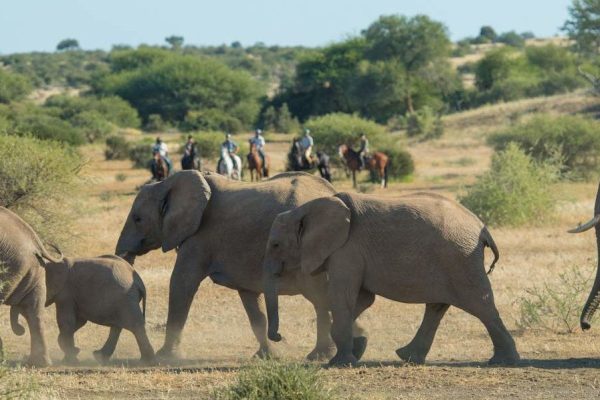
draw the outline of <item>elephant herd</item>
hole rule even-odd
[[[11,307],[11,326],[17,335],[25,332],[18,322],[19,314],[25,317],[31,334],[30,364],[42,366],[50,364],[41,320],[45,306],[56,303],[60,345],[67,362],[75,362],[78,353],[73,334],[88,321],[111,327],[106,344],[93,354],[99,362],[105,362],[112,356],[122,328],[134,333],[144,362],[155,363],[155,355],[144,328],[146,293],[142,280],[132,267],[136,257],[158,248],[166,252],[177,248],[177,257],[170,281],[166,337],[157,355],[162,360],[177,358],[181,336],[194,297],[202,281],[208,277],[217,284],[237,290],[259,346],[256,354],[262,358],[272,353],[270,341],[280,341],[278,295],[303,295],[314,307],[317,325],[315,348],[306,356],[311,360],[327,358],[332,365],[355,365],[367,347],[367,335],[356,319],[373,304],[376,294],[403,303],[426,303],[424,319],[412,341],[395,352],[403,360],[423,364],[441,320],[450,306],[455,306],[478,318],[485,325],[495,349],[490,363],[515,364],[519,359],[518,351],[495,306],[493,292],[484,266],[484,248],[489,247],[494,255],[490,272],[500,255],[487,227],[471,212],[455,202],[433,193],[418,193],[392,198],[337,192],[326,180],[301,172],[284,173],[255,184],[233,181],[216,174],[182,170],[161,182],[145,185],[137,194],[116,245],[116,254],[84,259],[56,258],[48,253],[33,230],[14,213],[0,207],[0,262],[3,272],[1,300]],[[597,279],[582,316],[582,327],[589,327],[588,319],[598,306],[600,283]],[[580,233],[600,223],[600,204],[596,203],[596,218],[574,230]],[[265,293],[266,316],[260,294]]]

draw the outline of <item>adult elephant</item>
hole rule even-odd
[[[583,308],[580,320],[580,325],[583,330],[587,330],[591,328],[590,320],[597,309],[600,302],[600,259],[599,257],[596,277],[593,286],[586,302]],[[579,233],[584,232],[594,227],[596,235],[596,240],[598,255],[600,258],[600,184],[596,196],[594,211],[594,217],[587,222],[569,231],[571,233]]]
[[[118,241],[116,253],[133,263],[135,257],[161,247],[164,252],[179,248],[170,283],[168,315],[165,342],[157,354],[162,358],[170,358],[175,356],[194,296],[201,282],[208,277],[218,284],[238,291],[240,297],[259,345],[258,356],[268,355],[271,350],[267,339],[266,320],[260,295],[262,291],[262,262],[271,224],[278,213],[292,209],[313,199],[334,195],[335,189],[325,180],[303,173],[284,173],[262,182],[253,184],[233,181],[219,175],[194,171],[181,171],[161,182],[144,186],[135,199]],[[282,285],[284,295],[303,294],[314,306],[317,319],[317,344],[307,357],[313,359],[328,357],[334,349],[329,332],[331,323],[326,294],[326,278],[324,274],[309,276],[290,276]],[[361,336],[356,343],[356,353],[360,358],[367,341]]]
[[[7,305],[11,306],[10,314],[11,326],[14,333],[19,336],[23,335],[25,331],[18,321],[19,315],[24,315],[30,330],[31,349],[28,363],[37,366],[47,366],[51,364],[47,348],[42,322],[46,297],[46,291],[43,268],[46,260],[59,263],[62,259],[55,259],[47,252],[39,238],[30,226],[18,216],[4,207],[0,207],[0,265],[3,269],[2,274],[2,284],[0,288],[0,302]]]

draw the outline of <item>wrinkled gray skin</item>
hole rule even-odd
[[[580,225],[576,228],[568,232],[573,233],[579,233],[584,232],[594,227],[595,229],[598,259],[598,264],[596,277],[594,283],[587,300],[583,308],[580,319],[580,323],[582,330],[589,330],[591,327],[590,321],[597,309],[600,302],[600,185],[599,185],[594,208],[594,216],[590,221]]]
[[[140,350],[142,362],[150,364],[154,362],[154,351],[148,339],[145,328],[145,318],[146,290],[140,277],[130,264],[121,258],[111,254],[94,258],[64,258],[62,262],[46,264],[47,307],[56,302],[56,315],[59,331],[58,343],[65,355],[64,361],[68,363],[76,363],[79,350],[74,343],[74,333],[85,325],[87,321],[110,327],[109,337],[103,347],[93,353],[99,363],[106,363],[113,354],[122,329],[129,330],[134,334]],[[140,307],[139,302],[143,300],[143,311]]]
[[[333,197],[317,199],[291,211],[279,215],[273,224],[267,246],[264,265],[266,298],[269,321],[268,338],[279,341],[278,326],[279,322],[277,298],[281,280],[299,271],[308,276],[326,269],[329,278],[328,291],[333,318],[332,335],[338,353],[329,361],[333,365],[353,365],[358,361],[352,352],[352,322],[375,295],[406,303],[426,303],[426,314],[418,334],[409,345],[396,351],[402,359],[420,363],[424,362],[441,319],[450,305],[461,308],[481,320],[487,329],[494,345],[494,355],[490,363],[516,363],[519,358],[513,339],[505,327],[495,306],[491,286],[484,267],[484,246],[492,247],[497,261],[498,252],[491,236],[481,221],[462,206],[441,196],[423,193],[389,199],[380,199],[373,196],[341,193]]]
[[[251,184],[229,180],[219,175],[182,170],[162,182],[144,186],[136,197],[117,244],[116,253],[133,263],[135,257],[161,247],[164,252],[178,248],[177,258],[170,282],[168,315],[165,342],[157,354],[164,360],[178,357],[177,351],[192,302],[201,282],[208,277],[218,284],[238,291],[259,346],[256,356],[266,356],[272,351],[266,333],[266,318],[262,301],[262,262],[271,223],[280,212],[292,209],[313,199],[334,194],[334,188],[323,179],[303,173],[283,173],[263,182]],[[326,295],[326,276],[308,276],[294,273],[281,282],[282,294],[302,294],[314,305],[317,322],[317,344],[308,356],[309,360],[330,356],[334,349],[329,332],[331,324]],[[362,337],[358,339],[356,352],[360,357],[366,343]]]
[[[24,315],[30,330],[31,346],[30,355],[28,359],[29,364],[41,367],[50,365],[51,361],[49,357],[42,323],[46,293],[43,268],[45,260],[60,261],[49,254],[32,228],[18,216],[4,207],[0,207],[0,265],[4,270],[1,280],[3,284],[0,290],[0,302],[11,307],[10,313],[12,330],[17,335],[23,335],[25,331],[18,321],[19,315]]]

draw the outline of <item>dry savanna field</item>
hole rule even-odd
[[[583,297],[591,286],[596,261],[594,235],[591,231],[580,235],[570,235],[565,231],[591,216],[598,182],[594,181],[561,183],[555,187],[555,213],[550,219],[531,226],[512,228],[490,227],[500,250],[500,261],[491,279],[500,313],[514,337],[523,361],[516,367],[487,367],[486,362],[492,354],[491,343],[483,325],[465,312],[452,308],[442,322],[426,364],[422,366],[407,365],[395,356],[394,350],[410,341],[420,323],[425,306],[400,304],[380,298],[360,319],[369,332],[369,344],[360,366],[352,369],[323,368],[322,373],[327,386],[340,398],[375,399],[515,398],[540,399],[573,397],[592,398],[600,397],[600,325],[584,333],[577,328],[570,334],[561,329],[525,328],[520,325],[522,297],[534,286],[559,284],[559,275],[578,266],[588,280]],[[50,349],[55,365],[41,371],[16,367],[14,374],[18,380],[31,380],[38,388],[40,398],[121,398],[134,399],[209,398],[214,390],[232,382],[240,369],[249,362],[257,347],[237,293],[205,280],[196,295],[184,333],[182,345],[183,361],[147,368],[138,365],[138,351],[132,334],[124,333],[110,366],[99,367],[90,354],[106,340],[108,328],[88,324],[77,333],[76,341],[81,350],[81,366],[62,366],[53,306],[46,313]],[[415,159],[416,171],[410,182],[392,182],[386,191],[366,182],[365,172],[359,190],[390,196],[425,190],[455,198],[488,167],[493,152],[485,143],[486,135],[518,118],[537,112],[568,114],[581,112],[593,115],[600,110],[600,101],[583,93],[577,93],[490,106],[444,117],[445,132],[442,138],[425,142],[407,142],[407,147]],[[111,253],[138,187],[150,177],[146,170],[132,169],[129,161],[104,161],[102,145],[90,145],[82,150],[89,160],[85,169],[87,182],[76,203],[76,238],[68,251],[69,256],[87,256]],[[147,328],[156,351],[162,345],[166,322],[169,279],[176,255],[174,251],[164,255],[158,250],[137,259],[136,266],[148,289]],[[287,340],[276,347],[281,358],[299,361],[311,350],[315,340],[315,323],[313,309],[306,300],[298,296],[281,298],[281,331]],[[2,307],[0,333],[11,364],[16,364],[29,350],[28,336],[16,337],[9,328],[8,307]],[[290,136],[270,135],[268,146],[275,170],[282,171]],[[352,190],[350,181],[340,173],[335,173],[337,190]],[[164,134],[171,147],[180,142],[181,136]],[[581,299],[575,305],[577,314],[584,303]],[[247,135],[239,135],[237,141],[245,141]]]

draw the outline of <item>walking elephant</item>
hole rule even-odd
[[[240,297],[259,345],[258,356],[268,355],[271,350],[267,336],[264,306],[259,297],[263,290],[262,273],[262,261],[271,223],[280,212],[292,209],[313,199],[334,194],[334,189],[326,180],[303,173],[284,173],[259,183],[246,183],[231,180],[217,174],[181,171],[161,182],[144,186],[135,199],[116,246],[116,253],[133,264],[135,257],[161,247],[164,252],[178,248],[178,253],[170,284],[168,314],[165,342],[157,354],[163,359],[175,357],[191,304],[201,282],[208,277],[218,284],[238,291]],[[333,349],[330,333],[331,322],[326,295],[326,275],[310,276],[292,274],[281,283],[282,294],[302,294],[313,304],[317,319],[317,344],[307,357],[313,359],[329,356]],[[358,340],[355,351],[360,357],[367,343],[361,336]]]
[[[283,280],[299,272],[307,276],[326,270],[328,277],[328,293],[333,319],[331,334],[337,347],[337,354],[329,362],[334,365],[354,365],[358,359],[353,355],[352,323],[373,301],[375,295],[406,303],[427,303],[426,316],[417,336],[409,345],[396,351],[401,358],[419,363],[424,362],[441,319],[451,304],[479,318],[487,329],[494,345],[494,355],[489,363],[515,363],[519,358],[514,341],[504,325],[495,306],[493,292],[484,268],[484,247],[489,246],[495,254],[492,269],[498,258],[498,251],[490,234],[482,222],[465,208],[441,196],[421,193],[393,199],[379,199],[374,196],[340,193],[332,197],[319,198],[278,216],[272,226],[264,260],[265,292],[269,322],[268,335],[271,340],[280,341],[277,297]]]
[[[10,313],[11,326],[14,333],[20,336],[26,332],[18,321],[19,315],[24,315],[30,331],[31,348],[28,363],[37,366],[47,366],[51,364],[48,352],[42,323],[44,312],[44,303],[46,299],[46,289],[44,281],[44,271],[45,261],[60,262],[62,258],[56,259],[49,254],[36,234],[30,226],[18,216],[4,207],[0,207],[0,265],[2,269],[2,284],[0,288],[0,302],[7,305],[11,306]]]

